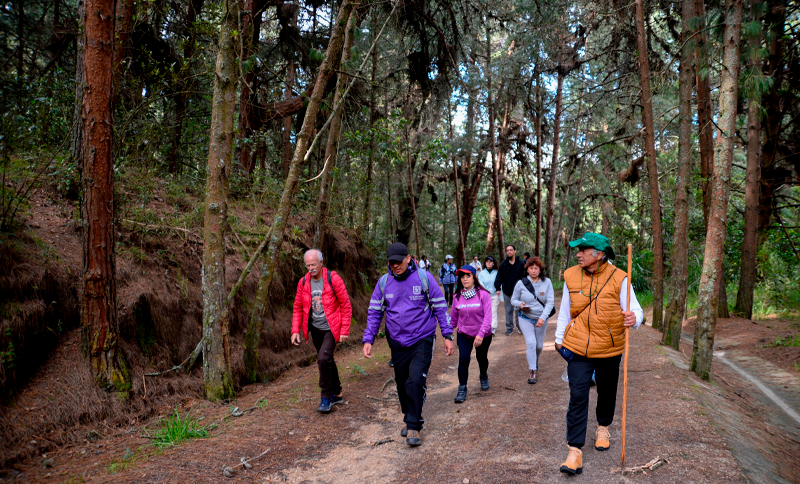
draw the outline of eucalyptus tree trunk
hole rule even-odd
[[[680,339],[686,304],[688,273],[688,220],[692,158],[691,140],[692,134],[692,88],[693,84],[692,59],[694,47],[691,42],[694,33],[691,25],[695,16],[695,0],[684,0],[682,7],[682,46],[679,73],[679,155],[678,159],[672,256],[671,295],[667,309],[662,340],[663,344],[679,349]]]
[[[252,84],[255,79],[255,72],[251,69],[244,74],[244,81],[241,87],[239,107],[239,123],[238,136],[240,143],[239,165],[242,171],[249,175],[253,173],[255,166],[255,146],[251,143],[244,143],[245,139],[251,137],[258,128],[260,123],[254,104],[257,100]],[[241,46],[243,59],[247,59],[257,50],[260,37],[261,17],[261,0],[244,0],[241,22],[243,40]]]
[[[760,92],[751,85],[750,99],[748,103],[747,158],[745,189],[745,205],[744,228],[741,266],[735,311],[745,318],[751,319],[753,310],[753,296],[757,273],[757,265],[756,258],[758,247],[758,213],[761,164],[761,135]],[[757,78],[761,77],[761,57],[759,53],[763,36],[760,29],[758,35],[751,36],[749,43],[748,62],[751,76]],[[750,8],[754,23],[758,22],[760,27],[761,16],[759,7],[760,2],[751,0]]]
[[[537,184],[536,207],[535,255],[541,258],[541,230],[543,218],[542,209],[542,145],[543,141],[542,128],[542,114],[543,106],[541,96],[541,76],[537,74],[536,85],[536,139],[537,144],[535,156],[536,160]]]
[[[85,65],[85,44],[86,40],[85,23],[85,0],[78,0],[77,8],[79,33],[76,37],[75,88],[75,99],[70,132],[70,155],[72,159],[78,166],[78,170],[82,171],[83,155],[83,132],[84,128],[83,109],[83,94],[86,82]]]
[[[642,115],[645,128],[645,147],[647,159],[651,204],[651,215],[654,261],[653,294],[653,328],[661,330],[663,315],[663,253],[660,194],[658,174],[657,158],[655,148],[655,137],[650,76],[646,36],[644,24],[644,11],[643,0],[635,0],[636,14],[637,42],[639,57],[639,69],[642,88]]]
[[[293,115],[288,115],[283,118],[282,145],[281,172],[281,176],[288,176],[290,164],[291,164],[293,151],[291,138],[293,119]],[[284,98],[287,102],[293,98],[293,88],[295,80],[295,72],[296,66],[293,58],[289,60],[286,72],[286,83],[284,89]],[[292,28],[296,28],[299,10],[299,6],[292,3],[294,10],[291,23]]]
[[[213,97],[209,139],[209,150],[205,202],[202,286],[203,306],[203,368],[205,397],[210,400],[224,400],[235,396],[231,371],[229,332],[229,317],[225,279],[225,233],[227,226],[227,204],[230,167],[232,160],[236,91],[239,74],[236,50],[240,0],[226,0],[224,8],[214,75]]]
[[[114,387],[121,398],[127,398],[131,388],[129,372],[118,350],[118,325],[116,307],[115,262],[113,134],[113,81],[115,0],[86,0],[85,9],[92,14],[85,16],[85,49],[83,58],[86,87],[82,97],[83,140],[81,153],[83,157],[82,183],[83,193],[82,216],[84,221],[82,245],[82,279],[81,306],[82,343],[84,352],[89,358],[92,374],[101,387]]]
[[[347,77],[340,73],[337,78],[336,88],[334,96],[333,106],[339,106],[333,114],[329,129],[320,181],[320,190],[317,201],[313,246],[319,248],[324,234],[327,229],[327,214],[329,206],[330,189],[332,178],[331,173],[337,158],[340,135],[343,106],[340,106],[342,97],[347,85]],[[342,59],[346,62],[349,57],[354,41],[355,28],[358,21],[357,9],[361,0],[354,0],[352,12],[348,21],[343,50]]]
[[[555,200],[557,183],[558,159],[560,140],[560,132],[562,109],[562,104],[564,77],[564,74],[560,68],[558,72],[554,119],[553,138],[553,152],[550,173],[550,178],[548,198],[548,214],[545,233],[545,265],[552,268],[553,245],[554,239],[553,229],[555,214]]]
[[[244,362],[247,381],[257,381],[259,345],[267,306],[269,290],[280,253],[282,243],[304,160],[309,147],[309,143],[326,85],[340,64],[347,21],[353,8],[353,1],[344,0],[339,10],[325,56],[319,70],[311,97],[307,106],[302,127],[296,138],[296,145],[289,169],[281,200],[274,218],[269,241],[265,249],[264,261],[258,283],[256,295],[250,314],[250,321],[245,335]]]
[[[715,329],[717,314],[716,307],[719,301],[719,293],[716,289],[717,280],[722,276],[722,262],[727,226],[727,216],[736,124],[741,31],[742,0],[727,0],[725,8],[725,28],[723,38],[723,56],[719,108],[719,132],[715,149],[715,158],[711,174],[711,200],[701,280],[698,293],[698,313],[696,323],[691,369],[700,377],[706,380],[710,379]]]
[[[374,130],[377,119],[376,90],[376,82],[378,59],[378,47],[372,49],[372,62],[370,100],[370,114],[369,121],[372,132],[370,138],[368,163],[365,186],[364,201],[361,224],[362,234],[362,238],[368,239],[370,234],[370,223],[373,168],[377,143]],[[377,31],[375,35],[377,39]]]
[[[703,20],[698,24],[698,30],[695,47],[695,62],[698,110],[698,132],[703,210],[704,228],[708,223],[708,212],[710,205],[709,189],[710,173],[710,167],[713,162],[713,125],[711,121],[712,110],[710,89],[708,57],[706,51],[707,37],[704,0],[695,0],[696,15]]]

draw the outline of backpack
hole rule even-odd
[[[327,277],[328,283],[334,294],[334,297],[337,297],[335,289],[332,283],[332,278],[331,274],[335,271],[328,270],[327,273]],[[305,276],[303,276],[301,280],[302,280],[302,284],[301,287],[304,288],[305,286]]]
[[[535,289],[530,281],[526,276],[521,281],[527,290],[532,294],[539,304],[543,306],[544,310],[545,304],[541,302],[536,294]],[[548,317],[552,317],[556,313],[556,309],[553,307]]]
[[[432,304],[430,300],[429,293],[427,273],[426,271],[421,269],[418,266],[417,270],[425,297],[427,302],[426,309],[432,309]],[[381,311],[385,311],[386,307],[385,300],[385,287],[388,281],[389,273],[385,273],[379,280],[379,287],[382,295],[381,302]]]

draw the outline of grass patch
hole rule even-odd
[[[796,334],[784,338],[778,337],[772,342],[763,346],[765,347],[796,347],[800,346],[800,335]],[[794,364],[797,365],[797,363]]]
[[[636,294],[636,298],[642,308],[652,307],[654,298],[652,291],[645,291],[639,294]]]
[[[138,463],[144,461],[152,455],[159,455],[162,453],[160,449],[148,452],[141,447],[139,447],[134,450],[127,448],[123,454],[119,459],[113,459],[107,463],[105,467],[108,474],[114,475],[133,467]],[[70,482],[83,482],[82,477],[80,481],[67,481]]]
[[[174,446],[191,439],[198,438],[207,438],[209,435],[209,430],[213,430],[213,426],[209,427],[201,426],[196,418],[188,413],[182,415],[176,407],[174,414],[168,416],[161,419],[155,429],[144,429],[144,435],[152,440],[155,447],[162,448]]]

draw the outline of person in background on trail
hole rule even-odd
[[[430,263],[428,260],[426,255],[423,255],[420,260],[418,264],[419,268],[428,271],[430,270]]]
[[[473,256],[473,261],[469,264],[476,269],[477,274],[480,274],[482,267],[480,261],[479,261],[477,256]]]
[[[447,254],[445,263],[440,267],[439,276],[440,281],[444,289],[444,293],[448,307],[450,307],[452,303],[454,288],[456,281],[455,273],[457,269],[455,265],[452,262],[454,256]]]
[[[417,446],[421,444],[420,432],[423,427],[422,411],[426,396],[426,382],[435,344],[437,320],[443,338],[447,357],[454,353],[454,334],[449,319],[446,302],[433,275],[426,271],[420,271],[409,255],[406,246],[401,243],[394,243],[387,248],[388,273],[381,277],[372,294],[368,311],[367,324],[362,341],[364,357],[370,358],[373,344],[385,312],[386,318],[386,334],[394,366],[397,391],[406,427],[400,431],[409,446]]]
[[[598,424],[594,448],[602,452],[610,447],[609,427],[614,417],[621,356],[624,350],[625,328],[639,327],[643,319],[643,311],[631,287],[630,311],[626,312],[627,294],[627,273],[608,262],[616,257],[614,251],[605,235],[587,232],[582,238],[569,242],[570,246],[579,250],[576,255],[578,264],[565,270],[563,294],[558,316],[555,343],[556,348],[568,363],[567,369],[570,391],[570,400],[566,418],[569,455],[559,470],[572,475],[582,473],[582,451],[587,429],[590,381],[595,372],[597,395],[596,415]]]
[[[479,375],[481,392],[489,390],[488,371],[488,352],[493,336],[491,330],[491,293],[484,288],[477,279],[475,268],[469,263],[457,271],[458,280],[452,308],[450,313],[452,327],[458,333],[457,342],[459,350],[458,378],[459,382],[455,403],[462,403],[466,400],[468,376],[472,349],[474,346],[480,371]]]
[[[330,413],[332,406],[343,402],[342,389],[334,356],[334,352],[337,342],[344,341],[349,337],[352,312],[352,306],[344,282],[338,274],[322,266],[323,256],[320,250],[312,249],[304,253],[304,261],[308,270],[307,274],[299,280],[293,310],[291,343],[299,346],[301,332],[307,342],[309,331],[318,354],[319,384],[321,391],[321,401],[318,409],[319,413]]]
[[[552,284],[549,278],[545,277],[545,266],[539,257],[530,257],[524,265],[527,275],[516,284],[512,297],[512,305],[519,310],[519,324],[526,341],[526,353],[529,370],[528,383],[533,384],[537,383],[538,359],[543,349],[544,340],[551,311],[554,307],[554,292]]]
[[[495,287],[499,297],[501,289],[505,296],[504,300],[506,331],[507,336],[512,335],[515,325],[520,333],[518,317],[514,307],[511,303],[511,299],[516,284],[521,280],[524,275],[524,262],[516,257],[516,248],[512,245],[507,245],[506,250],[507,258],[500,264],[495,282]]]
[[[527,262],[531,257],[530,253],[528,252],[524,252],[523,257],[524,255],[524,258],[523,262]]]
[[[499,292],[495,291],[495,281],[498,273],[496,259],[492,256],[487,256],[484,261],[484,269],[478,275],[478,279],[482,287],[489,291],[491,296],[492,318],[492,334],[495,334],[498,322],[497,313],[499,301]]]

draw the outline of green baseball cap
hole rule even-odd
[[[600,234],[588,232],[583,235],[583,237],[569,242],[569,245],[574,248],[578,248],[582,249],[587,248],[593,248],[605,253],[608,258],[612,260],[615,259],[615,253],[609,242],[608,238]]]

